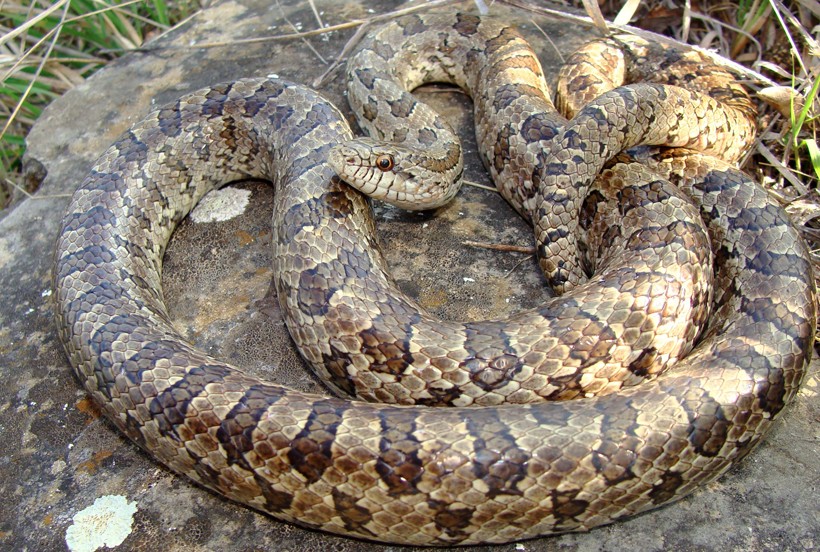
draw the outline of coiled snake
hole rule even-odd
[[[374,225],[366,199],[339,179],[328,158],[341,170],[374,143],[355,143],[343,116],[316,92],[281,80],[247,79],[199,90],[147,116],[103,154],[73,198],[57,241],[55,279],[58,330],[78,378],[119,428],[162,463],[225,496],[299,525],[375,540],[436,545],[499,542],[589,528],[675,500],[716,477],[752,449],[799,388],[814,338],[814,287],[805,247],[784,213],[759,186],[726,165],[709,165],[693,153],[671,150],[647,161],[693,197],[710,233],[705,235],[696,210],[672,187],[631,163],[609,168],[613,183],[588,186],[608,157],[639,142],[725,151],[739,138],[722,134],[740,124],[734,115],[698,117],[716,101],[679,89],[642,84],[605,93],[566,125],[554,114],[535,59],[516,32],[491,20],[460,16],[410,16],[390,23],[362,47],[362,56],[406,66],[405,88],[429,80],[455,81],[473,94],[481,154],[508,200],[535,225],[541,263],[553,285],[568,292],[542,308],[506,320],[458,324],[434,320],[394,287],[374,238]],[[232,180],[251,176],[274,181],[274,284],[290,331],[306,360],[339,391],[392,402],[447,403],[455,408],[381,405],[305,394],[261,381],[195,349],[174,330],[163,303],[160,280],[162,254],[172,231],[206,192]],[[426,145],[429,170],[459,175],[461,151],[449,148],[446,126],[433,114],[418,133],[405,124],[403,138]],[[412,117],[424,110],[398,96],[369,103],[392,76],[363,67],[349,71],[351,85],[363,85],[364,119],[377,117],[374,106]],[[401,150],[387,158],[375,152],[375,174],[393,175],[412,152]],[[690,318],[695,328],[669,331],[661,311]],[[559,305],[570,310],[571,322],[556,322]],[[715,269],[701,246],[711,238]],[[587,284],[581,265],[599,270]],[[580,258],[575,255],[576,226],[582,234]],[[616,225],[602,211],[614,202]],[[644,263],[630,270],[622,256]],[[543,402],[578,395],[584,400]]]

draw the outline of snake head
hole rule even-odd
[[[361,138],[337,145],[329,151],[328,163],[346,183],[369,196],[409,210],[424,210],[437,208],[449,202],[458,190],[463,163],[459,147],[455,166],[443,168],[435,152],[419,153],[400,145],[365,138]]]

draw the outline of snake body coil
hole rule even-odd
[[[538,337],[507,333],[499,351],[481,356],[474,351],[495,351],[498,323],[461,324],[462,333],[438,335],[443,327],[421,320],[422,311],[393,287],[374,237],[374,224],[365,198],[342,182],[327,162],[332,148],[353,139],[343,116],[315,92],[280,80],[248,79],[197,91],[153,113],[132,128],[99,159],[71,202],[57,242],[55,277],[57,327],[77,375],[107,415],[125,433],[166,466],[226,496],[284,520],[335,533],[388,542],[441,545],[507,541],[594,527],[677,499],[718,476],[752,449],[796,392],[809,358],[814,332],[814,288],[805,246],[781,209],[755,184],[726,165],[707,165],[696,156],[670,151],[648,162],[678,184],[699,206],[715,252],[712,315],[691,314],[706,329],[690,353],[652,381],[584,400],[516,405],[492,403],[521,391],[526,399],[550,395],[526,383],[531,376],[551,386],[550,376],[538,376],[521,357],[539,356]],[[484,408],[438,408],[380,405],[305,394],[261,381],[195,349],[172,328],[160,291],[161,258],[172,230],[207,191],[244,176],[274,181],[274,281],[288,327],[306,359],[345,392],[371,393],[357,379],[376,380],[371,396],[403,401],[418,390],[419,402],[490,403]],[[584,124],[578,117],[566,129],[551,127],[565,149],[555,157],[532,157],[530,168],[516,167],[529,189],[510,192],[514,205],[542,231],[546,209],[532,199],[552,195],[583,214],[600,204],[546,183],[550,166],[581,167],[591,149],[575,139]],[[386,34],[446,33],[455,48],[462,37],[491,38],[483,52],[498,52],[497,63],[515,68],[519,58],[503,49],[520,39],[512,30],[470,16],[415,16],[390,23]],[[552,115],[526,119],[497,108],[518,105],[521,88],[501,84],[479,115],[507,133],[529,134]],[[629,186],[630,210],[661,202],[660,212],[689,212],[674,190],[660,181]],[[632,98],[658,120],[670,108],[652,97],[683,94],[652,85],[606,96],[615,117],[624,98]],[[570,362],[565,390],[585,394],[584,377]],[[591,352],[562,343],[552,349],[587,365]],[[487,165],[514,156],[494,138]],[[427,367],[432,383],[404,373],[414,366]],[[697,241],[697,228],[663,244]],[[587,121],[600,121],[601,103],[587,109]],[[402,333],[387,334],[386,319],[398,320]],[[492,369],[513,377],[500,384]],[[605,224],[593,216],[584,230]],[[523,316],[545,319],[544,309]],[[694,267],[689,282],[702,278]]]

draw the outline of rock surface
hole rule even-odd
[[[307,30],[317,25],[307,2],[226,1],[203,11],[141,52],[125,56],[52,105],[29,136],[29,156],[43,164],[49,173],[38,193],[0,221],[0,424],[0,548],[10,550],[65,550],[68,533],[74,550],[88,520],[112,520],[126,531],[107,543],[121,550],[395,550],[389,547],[301,530],[224,500],[157,465],[102,418],[74,378],[54,331],[50,274],[55,236],[68,199],[96,158],[120,134],[151,109],[199,87],[236,78],[274,74],[308,84],[326,69],[321,57],[334,60],[354,29],[300,40],[236,43],[241,39],[291,33],[288,21]],[[492,550],[810,550],[820,548],[820,518],[817,507],[820,412],[816,363],[799,397],[759,449],[719,481],[672,506],[586,534],[562,536],[497,547]],[[284,328],[270,288],[270,218],[272,191],[265,183],[246,182],[233,187],[223,202],[241,211],[242,198],[251,198],[241,215],[222,222],[184,222],[174,236],[165,260],[164,293],[177,327],[199,347],[261,376],[302,389],[322,392],[323,388],[303,367]],[[455,318],[493,317],[536,304],[547,295],[533,260],[519,254],[472,249],[461,244],[465,240],[527,245],[531,232],[493,192],[467,186],[454,203],[432,214],[409,214],[377,205],[383,244],[401,286],[435,314]],[[526,13],[513,14],[539,51],[548,74],[552,74],[563,56],[592,31],[563,21],[535,20],[551,39],[547,42]],[[489,184],[475,153],[469,101],[462,93],[427,94],[463,132],[468,152],[467,180]],[[395,2],[318,2],[325,23],[334,24],[396,9]],[[339,77],[322,91],[347,111]],[[98,512],[107,503],[123,505]]]

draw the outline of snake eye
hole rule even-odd
[[[376,161],[376,165],[380,170],[384,172],[388,171],[392,169],[394,165],[394,161],[392,156],[388,154],[382,154],[377,157]]]

